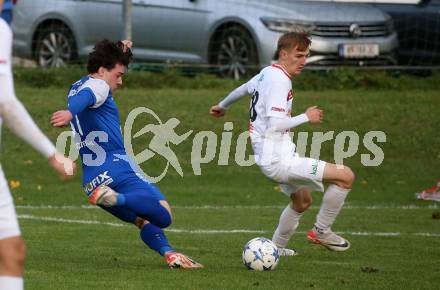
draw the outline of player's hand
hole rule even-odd
[[[55,154],[50,157],[48,161],[49,161],[50,166],[56,171],[62,180],[67,180],[73,178],[76,172],[76,165],[72,160],[57,152]]]
[[[226,112],[226,110],[217,105],[211,107],[209,113],[211,116],[219,118],[220,117],[224,116]]]
[[[323,112],[322,110],[317,108],[317,106],[312,106],[307,109],[305,113],[307,116],[311,124],[312,123],[322,123],[323,117]]]
[[[51,124],[55,127],[63,127],[69,124],[73,117],[70,111],[66,110],[61,110],[63,111],[58,111],[52,114],[51,120]]]
[[[129,40],[123,40],[121,41],[123,45],[123,52],[125,52],[128,50],[126,49],[131,49],[133,45],[133,42]]]

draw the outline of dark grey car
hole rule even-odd
[[[134,52],[137,60],[162,61],[209,64],[219,69],[220,73],[238,78],[249,69],[269,65],[273,60],[277,40],[282,33],[295,30],[307,30],[311,32],[313,41],[309,63],[317,65],[332,65],[336,64],[367,65],[390,64],[394,63],[393,53],[398,44],[391,20],[388,15],[368,4],[354,4],[329,2],[277,0],[273,1],[243,0],[133,0],[132,18],[133,38],[136,47]],[[123,27],[122,16],[122,0],[19,0],[14,13],[13,27],[15,34],[14,48],[16,54],[31,56],[42,66],[60,66],[73,59],[85,57],[96,42],[102,38],[121,39]]]
[[[406,4],[393,3],[381,4],[376,4],[377,7],[386,12],[393,18],[398,36],[399,40],[399,47],[397,53],[399,64],[406,65],[429,65],[436,66],[440,65],[440,0],[422,0],[418,3]]]

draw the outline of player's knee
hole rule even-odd
[[[156,222],[155,225],[161,228],[166,228],[172,224],[172,217],[170,213],[166,210],[165,209],[161,216]]]
[[[292,207],[295,211],[299,213],[303,213],[305,211],[312,205],[313,201],[312,197],[309,190],[305,189],[304,189],[297,192],[292,200]]]
[[[0,262],[2,267],[5,271],[10,273],[21,274],[23,271],[26,255],[26,247],[22,239],[20,239],[11,246],[6,252],[2,252],[0,256]]]
[[[354,172],[350,168],[346,166],[344,169],[344,182],[345,188],[352,188],[352,186],[354,182],[355,178],[355,176]]]
[[[24,242],[22,241],[17,245],[16,250],[15,261],[17,265],[21,268],[25,267],[24,266],[25,261],[26,257],[26,247]]]
[[[312,204],[312,200],[308,201],[306,201],[299,203],[294,204],[293,207],[293,208],[296,212],[301,213],[305,212],[311,205]]]
[[[343,188],[350,189],[351,189],[355,179],[355,176],[353,172],[350,168],[345,166],[342,170],[341,174],[340,172],[339,180],[335,182],[335,186],[336,185]]]

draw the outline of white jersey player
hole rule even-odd
[[[310,242],[324,246],[330,250],[339,251],[347,250],[351,245],[348,241],[332,232],[331,227],[340,211],[354,181],[354,174],[347,166],[340,166],[311,158],[299,157],[295,152],[295,146],[290,137],[289,130],[306,122],[315,123],[322,123],[323,111],[314,106],[307,109],[305,113],[291,117],[294,94],[292,87],[292,78],[300,74],[306,62],[311,41],[307,34],[290,32],[280,37],[277,50],[278,62],[263,69],[249,81],[233,91],[217,105],[211,107],[210,114],[215,117],[222,117],[230,105],[247,95],[251,95],[249,131],[256,162],[267,177],[279,183],[281,189],[291,200],[280,216],[279,224],[273,236],[273,240],[280,249],[280,255],[287,256],[292,256],[296,254],[295,250],[285,248],[288,242],[298,226],[299,221],[303,213],[312,204],[311,190],[324,191],[323,181],[330,184],[324,194],[321,207],[314,226],[309,232],[307,238]]]
[[[31,145],[35,149],[48,159],[50,165],[59,173],[62,178],[66,178],[73,176],[74,164],[71,160],[58,153],[53,145],[35,124],[30,116],[19,100],[15,96],[11,68],[11,59],[12,33],[7,23],[0,17],[0,123],[5,123],[11,131]],[[0,289],[5,290],[12,290],[23,289],[23,281],[22,277],[23,273],[25,254],[25,246],[22,239],[12,199],[4,174],[0,165]],[[0,0],[0,13],[4,1]]]

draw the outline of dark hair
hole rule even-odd
[[[292,49],[296,47],[298,50],[303,51],[307,50],[310,47],[311,43],[310,34],[306,32],[289,32],[284,34],[279,38],[276,51],[275,56],[278,59],[280,51],[284,49],[284,50],[288,50]]]
[[[95,44],[93,51],[89,54],[88,58],[87,69],[89,73],[96,73],[101,66],[109,70],[113,69],[118,63],[127,67],[131,61],[133,56],[131,50],[127,48],[124,53],[124,46],[121,41],[113,42],[105,39]]]

